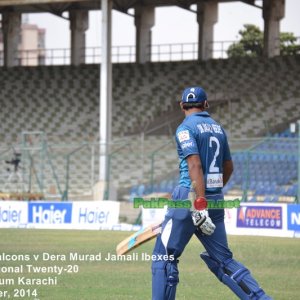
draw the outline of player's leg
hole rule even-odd
[[[158,235],[153,253],[153,257],[158,259],[152,261],[152,300],[175,300],[176,288],[179,281],[179,274],[177,266],[178,259],[195,231],[195,227],[192,221],[189,209],[170,209],[167,213],[162,226],[162,232]],[[181,188],[175,190],[173,194],[173,199],[187,199],[188,189]]]
[[[266,294],[253,277],[248,269],[242,264],[234,259],[232,253],[228,247],[224,222],[224,210],[215,210],[209,212],[212,219],[216,227],[215,232],[210,236],[203,236],[200,232],[196,232],[197,237],[202,243],[206,250],[206,252],[202,253],[200,256],[205,262],[211,271],[215,274],[217,278],[231,289],[240,299],[245,300],[251,299],[255,300],[272,299]]]

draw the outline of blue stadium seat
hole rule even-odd
[[[257,198],[254,196],[250,198],[249,202],[257,202]]]
[[[269,196],[267,196],[264,198],[264,202],[271,202],[272,200],[273,199]]]
[[[138,186],[137,189],[137,195],[139,196],[143,196],[144,194],[145,188],[146,187],[142,184]]]
[[[133,202],[133,199],[138,196],[138,190],[137,186],[132,186],[130,190],[129,201]]]

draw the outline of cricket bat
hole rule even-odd
[[[124,240],[117,245],[116,249],[117,255],[123,255],[136,248],[157,236],[161,231],[162,221],[157,223],[152,224],[149,226],[141,229]]]

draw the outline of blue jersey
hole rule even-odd
[[[186,117],[176,130],[176,137],[177,149],[179,160],[180,180],[179,185],[187,187],[191,187],[191,182],[188,171],[187,156],[195,154],[199,155],[202,166],[204,176],[206,192],[220,193],[222,191],[223,183],[223,162],[226,160],[231,160],[231,157],[228,143],[226,135],[222,127],[218,123],[213,120],[207,112],[203,111],[203,112],[192,113]]]

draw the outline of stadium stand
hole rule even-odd
[[[235,170],[232,177],[224,189],[225,195],[233,197],[243,195],[244,200],[256,202],[256,201],[273,202],[294,202],[297,194],[298,187],[297,183],[298,147],[298,142],[294,133],[291,133],[288,129],[284,131],[265,138],[258,142],[253,146],[242,151],[234,151],[232,155]],[[178,176],[174,176],[166,179],[152,186],[143,186],[142,191],[139,185],[135,187],[131,190],[131,197],[140,196],[150,190],[158,193],[162,192],[166,192],[170,193],[178,181]]]
[[[226,129],[231,140],[241,138],[260,137],[264,136],[279,126],[285,126],[300,115],[300,93],[298,75],[300,71],[300,56],[286,56],[269,59],[257,58],[246,58],[222,60],[149,63],[143,64],[113,64],[113,92],[112,123],[113,141],[124,140],[122,147],[118,142],[111,147],[110,173],[114,186],[118,189],[128,189],[140,183],[153,186],[156,179],[166,178],[157,189],[170,189],[173,180],[165,177],[177,168],[176,152],[171,137],[182,116],[178,111],[177,100],[185,86],[195,84],[202,85],[207,90],[211,106],[211,113]],[[47,138],[48,164],[53,166],[44,169],[44,185],[48,187],[55,186],[60,182],[62,192],[65,186],[67,157],[75,149],[80,149],[70,156],[70,176],[68,184],[71,191],[75,194],[83,190],[90,190],[98,174],[98,154],[92,145],[96,143],[99,129],[99,65],[82,65],[78,67],[70,66],[57,66],[1,68],[0,75],[1,128],[0,139],[2,145],[21,145],[20,132],[25,131],[43,131]],[[141,135],[136,134],[174,121],[168,129],[164,126],[144,138],[143,147],[143,154],[141,154]],[[277,182],[285,189],[284,193],[292,194],[295,188],[290,177],[289,182]],[[7,152],[1,159],[1,181],[5,181],[7,177],[4,159],[8,157]],[[163,149],[152,160],[151,155],[165,143],[169,144]],[[91,154],[94,150],[95,157],[94,167],[91,172]],[[154,160],[155,176],[151,180],[152,164]],[[258,158],[266,162],[271,158],[267,155]],[[260,175],[261,164],[254,168]],[[239,183],[238,179],[233,179],[232,185]],[[270,167],[266,164],[266,174]],[[237,166],[236,177],[240,173]],[[89,145],[81,147],[85,142]],[[144,157],[137,159],[138,155]]]
[[[289,133],[289,129],[274,136],[267,138],[247,152],[241,152],[233,154],[233,159],[235,163],[235,170],[234,174],[225,190],[233,189],[238,187],[243,189],[248,190],[248,196],[254,200],[258,201],[275,202],[279,201],[284,202],[294,202],[297,194],[297,183],[298,147],[298,142],[294,134]]]
[[[167,120],[167,115],[175,106],[183,87],[190,84],[200,84],[205,87],[212,102],[218,99],[223,104],[222,113],[216,112],[216,118],[224,121],[224,126],[232,128],[231,137],[236,138],[260,135],[265,128],[265,121],[272,127],[281,122],[288,121],[299,114],[300,107],[295,105],[299,100],[299,84],[297,79],[300,69],[300,58],[296,56],[286,56],[267,60],[255,58],[219,60],[213,60],[199,63],[194,61],[180,62],[154,63],[142,65],[134,64],[114,64],[113,69],[113,133],[118,136],[122,136],[138,131],[154,120],[158,116],[164,116]],[[46,132],[48,136],[58,135],[67,138],[78,139],[96,138],[98,133],[98,123],[99,111],[98,107],[99,67],[95,65],[83,65],[79,67],[65,66],[36,67],[1,69],[0,80],[4,83],[1,89],[1,117],[4,121],[0,139],[7,141],[15,141],[18,134],[23,130],[40,130]],[[223,108],[229,109],[227,103],[233,99],[231,110],[225,115]],[[275,109],[284,101],[284,109]],[[252,115],[248,112],[252,110],[256,110]]]

